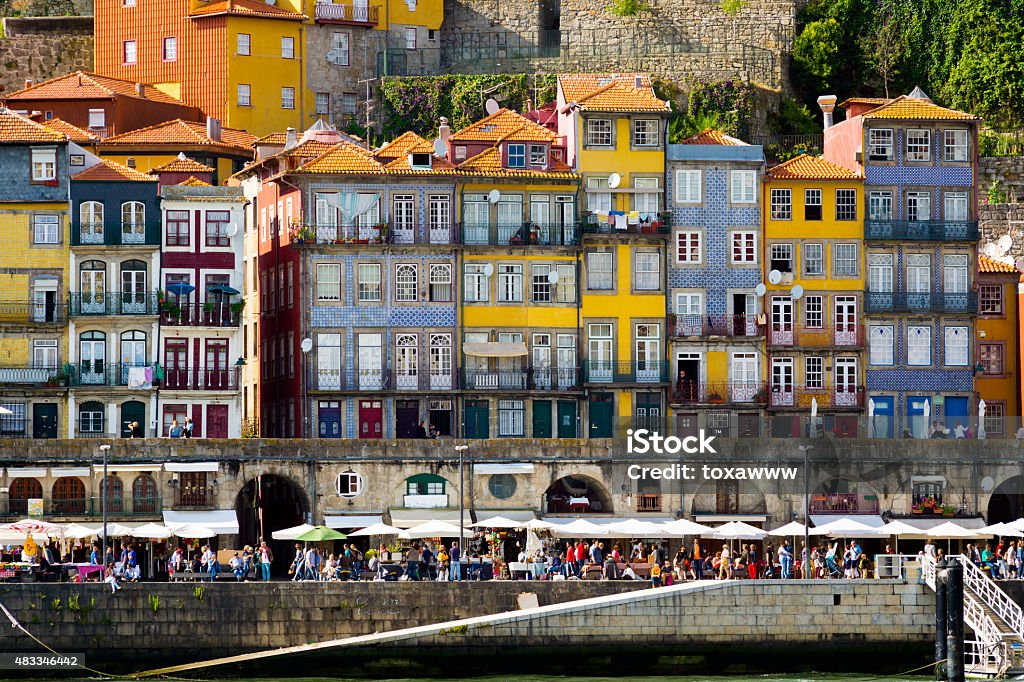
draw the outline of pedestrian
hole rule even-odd
[[[202,546],[201,566],[202,566],[201,572],[209,574],[209,581],[214,583],[219,573],[219,564],[217,560],[216,555],[209,546]]]
[[[653,564],[650,571],[651,584],[652,588],[656,588],[662,586],[661,573],[662,573],[661,568],[658,564]]]
[[[691,566],[695,575],[696,580],[703,580],[703,550],[700,544],[699,539],[695,537],[693,543],[691,550]]]
[[[461,580],[461,550],[458,541],[453,541],[451,547],[449,554],[450,566],[450,579],[456,581]]]
[[[178,423],[177,419],[173,419],[169,431],[168,436],[171,438],[179,438],[183,437],[184,431],[180,424]]]
[[[420,581],[419,569],[421,558],[421,553],[418,543],[413,543],[406,555],[407,571],[407,580]]]
[[[229,567],[236,577],[236,581],[242,581],[245,574],[244,564],[238,552],[234,552],[232,557],[229,561]]]
[[[120,585],[117,580],[113,562],[107,565],[105,572],[105,577],[104,581],[111,586],[112,593],[116,593],[120,589]]]
[[[448,581],[450,573],[450,557],[443,543],[439,545],[437,556],[438,570],[437,581]]]
[[[303,579],[302,573],[305,564],[304,557],[304,553],[300,543],[295,543],[295,554],[289,570],[289,574],[293,574],[292,581],[299,581]]]
[[[192,420],[190,417],[186,417],[185,423],[183,429],[183,438],[192,438],[194,425]]]
[[[129,544],[126,554],[126,565],[123,569],[126,579],[132,582],[138,582],[141,572],[137,559],[137,554],[133,544]]]
[[[729,577],[730,553],[728,545],[726,543],[719,554],[718,579],[726,579]]]
[[[417,438],[422,439],[427,439],[427,431],[425,426],[425,422],[421,420],[417,427]]]
[[[96,543],[92,543],[91,548],[90,557],[89,561],[90,565],[100,565],[99,556],[99,548]]]
[[[270,569],[273,558],[273,554],[266,542],[262,541],[259,549],[260,579],[264,581],[270,581],[271,577]]]

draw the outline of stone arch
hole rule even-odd
[[[877,514],[881,512],[882,497],[870,484],[852,477],[839,475],[826,478],[812,488],[810,504],[811,514],[837,515]]]
[[[554,481],[543,494],[542,507],[544,513],[613,513],[613,508],[611,494],[605,485],[599,481],[589,476],[578,474],[570,474],[561,477]],[[572,499],[580,500],[587,499],[587,504],[571,504]]]
[[[1009,478],[1000,483],[993,491],[989,499],[987,510],[987,520],[989,524],[1013,521],[1024,516],[1024,475],[1017,475]]]
[[[272,536],[274,531],[299,525],[308,520],[310,506],[308,498],[301,486],[289,477],[277,474],[264,474],[247,482],[236,496],[235,507],[239,525],[239,544],[257,546],[261,539],[267,542],[274,554],[273,571],[278,574],[286,570],[293,557],[292,542],[274,540]]]

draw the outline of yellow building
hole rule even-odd
[[[768,409],[772,417],[772,433],[781,436],[800,436],[815,400],[818,408],[817,428],[855,437],[860,413],[864,410],[863,352],[866,341],[862,321],[865,272],[863,241],[863,178],[854,172],[816,157],[802,155],[770,169],[763,185],[764,267],[768,392]]]
[[[67,382],[64,369],[68,356],[66,328],[69,254],[69,158],[67,137],[6,109],[0,109],[0,165],[5,181],[0,192],[0,229],[5,238],[0,258],[0,405],[11,413],[0,416],[0,437],[56,438],[66,432],[66,409]]]
[[[1020,322],[1018,289],[1021,273],[1013,266],[979,255],[977,280],[979,304],[977,324],[977,351],[975,379],[975,390],[979,399],[985,401],[985,428],[987,436],[1002,437],[1014,434],[1020,425]]]
[[[586,434],[590,437],[611,437],[617,420],[660,429],[665,412],[668,377],[664,250],[669,218],[664,214],[665,128],[670,106],[655,95],[650,79],[644,74],[576,74],[559,76],[557,90],[558,131],[565,145],[567,162],[581,176],[585,200],[581,278],[581,330],[588,409]]]

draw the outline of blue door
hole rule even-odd
[[[934,410],[930,405],[929,399],[925,397],[908,397],[906,414],[907,416],[907,422],[906,427],[915,438],[927,438],[929,427],[928,420],[925,416],[926,405],[929,406],[931,414],[934,414]]]
[[[874,403],[874,416],[871,426],[873,430],[873,437],[878,438],[892,438],[895,434],[895,425],[894,398],[891,396],[871,396]]]
[[[324,401],[319,403],[318,408],[318,422],[319,420],[318,434],[320,438],[341,438],[341,430],[340,426],[341,416],[340,403],[336,401]]]
[[[954,429],[957,423],[964,427],[968,427],[968,407],[969,405],[967,397],[958,396],[956,397],[945,397],[944,402],[944,413],[945,417],[944,422],[948,429]]]

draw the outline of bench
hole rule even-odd
[[[223,567],[217,577],[218,580],[239,580],[235,575],[233,571],[229,569],[224,571]],[[240,579],[242,580],[256,580],[256,571],[255,567],[250,567],[249,572]],[[201,575],[207,575],[206,573]]]

